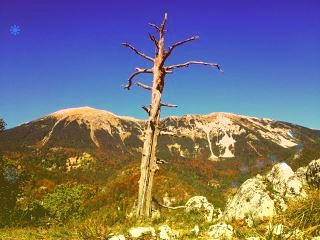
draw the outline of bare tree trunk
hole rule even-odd
[[[141,170],[141,174],[139,182],[139,190],[137,212],[137,216],[149,217],[151,214],[152,190],[154,174],[158,169],[156,161],[156,156],[158,137],[160,133],[159,126],[160,119],[161,97],[164,85],[165,70],[162,65],[164,58],[164,41],[163,36],[160,36],[159,45],[159,50],[157,55],[154,61],[153,74],[154,78],[153,79],[152,94],[151,105],[148,122],[147,124],[146,135],[142,153]]]
[[[190,61],[180,64],[168,66],[164,66],[165,61],[176,47],[191,41],[197,40],[199,36],[194,36],[174,44],[166,51],[164,45],[165,24],[167,19],[167,15],[166,13],[164,19],[160,27],[159,27],[154,24],[149,24],[155,28],[160,35],[158,40],[154,35],[149,34],[150,40],[155,44],[156,53],[154,58],[148,56],[128,43],[123,43],[124,46],[129,48],[137,54],[147,60],[153,62],[153,69],[147,69],[136,68],[136,71],[128,78],[128,84],[123,87],[129,90],[132,85],[133,78],[140,74],[151,73],[153,74],[153,82],[152,87],[139,82],[135,84],[147,90],[152,91],[150,108],[144,107],[143,108],[148,114],[149,116],[145,132],[145,139],[143,147],[141,165],[141,173],[139,183],[139,188],[137,209],[136,216],[146,218],[151,217],[152,190],[154,174],[158,170],[157,159],[156,155],[158,138],[160,134],[159,126],[160,118],[160,110],[162,106],[171,107],[177,107],[176,105],[164,103],[161,102],[161,98],[164,86],[166,73],[172,73],[172,69],[187,67],[191,65],[204,65],[218,68],[221,71],[220,65],[215,63],[211,63],[196,61]]]

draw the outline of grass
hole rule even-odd
[[[46,240],[54,240],[59,239],[64,240],[74,240],[79,239],[78,235],[75,229],[71,226],[60,227],[42,228],[41,227],[33,228],[26,228],[28,227],[22,228],[6,228],[0,229],[0,239],[3,240],[37,240],[41,239]]]
[[[280,217],[287,226],[291,228],[298,228],[303,231],[308,235],[320,235],[320,189],[314,189],[309,189],[307,193],[308,194],[308,198],[297,200],[293,200],[288,203],[288,208],[286,212]]]

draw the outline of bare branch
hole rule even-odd
[[[163,21],[160,27],[160,32],[164,33],[162,32],[165,30],[165,26],[167,19],[167,13],[165,13]]]
[[[220,65],[215,63],[210,63],[198,61],[188,61],[188,62],[180,64],[173,65],[165,67],[166,70],[171,70],[177,68],[187,67],[191,65],[204,65],[213,67],[217,68],[220,72],[223,72],[223,70],[222,70]]]
[[[175,134],[175,133],[167,131],[160,131],[160,135],[167,135],[174,136]]]
[[[160,103],[160,106],[171,107],[179,107],[177,105],[165,103]]]
[[[150,113],[150,109],[148,107],[144,106],[142,106],[142,110],[143,108],[149,115]]]
[[[150,40],[153,41],[156,48],[159,49],[158,42],[155,36],[149,33],[148,33]]]
[[[140,82],[137,82],[136,85],[143,88],[147,90],[152,90],[152,87],[151,87]]]
[[[171,207],[173,206],[168,206],[161,203],[154,197],[152,197],[152,200],[157,204],[162,207],[174,210],[179,209],[186,208],[186,206],[184,205],[179,206],[175,206]]]
[[[193,36],[185,40],[181,41],[178,42],[174,44],[170,47],[169,48],[168,52],[166,54],[165,59],[171,54],[174,48],[188,42],[193,41],[199,39],[199,36]]]
[[[159,32],[160,32],[160,28],[156,25],[152,23],[149,23],[149,25],[153,27]]]
[[[123,86],[122,84],[123,88],[130,90],[131,86],[132,86],[132,82],[133,78],[140,74],[145,73],[153,73],[153,70],[151,69],[146,69],[136,68],[136,72],[135,72],[130,76],[128,80],[128,84],[124,85]]]
[[[152,62],[154,62],[154,59],[153,58],[148,56],[142,52],[138,50],[128,43],[126,42],[121,44],[124,45],[122,46],[128,47],[132,50],[137,54],[146,59]]]
[[[157,164],[166,164],[169,162],[162,159],[157,158],[156,161]]]

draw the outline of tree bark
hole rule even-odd
[[[160,115],[161,101],[161,97],[164,86],[164,80],[166,72],[163,66],[164,58],[165,55],[164,50],[164,43],[163,32],[160,31],[160,38],[158,44],[159,49],[154,60],[153,75],[153,81],[151,99],[151,106],[147,126],[145,140],[142,153],[141,170],[141,174],[139,182],[139,189],[137,211],[136,213],[138,217],[150,217],[151,215],[152,192],[153,180],[155,172],[158,170],[158,166],[156,162],[157,157],[156,156],[158,137],[160,133],[159,127]]]

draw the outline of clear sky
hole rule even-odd
[[[190,60],[200,60],[220,63],[225,71],[223,74],[212,68],[201,66],[193,66],[183,69],[177,69],[174,74],[167,77],[163,100],[180,106],[176,109],[164,109],[161,116],[192,114],[205,114],[213,112],[228,112],[259,117],[266,117],[295,123],[320,130],[320,1],[316,0],[233,0],[199,0],[195,1],[177,0],[167,1],[70,0],[66,1],[32,0],[0,0],[0,116],[12,127],[63,108],[89,106],[139,118],[146,118],[145,112],[141,109],[141,105],[149,105],[150,97],[147,91],[135,87],[130,91],[123,90],[121,86],[136,67],[150,67],[149,63],[121,45],[121,42],[127,41],[151,56],[155,50],[146,33],[154,31],[147,23],[160,23],[163,18],[164,12],[168,12],[167,37],[167,46],[194,35],[199,35],[200,39],[177,48],[167,64],[180,63]],[[10,33],[9,28],[14,25],[20,26],[21,32],[16,35]],[[150,82],[150,75],[139,79],[146,83]]]

